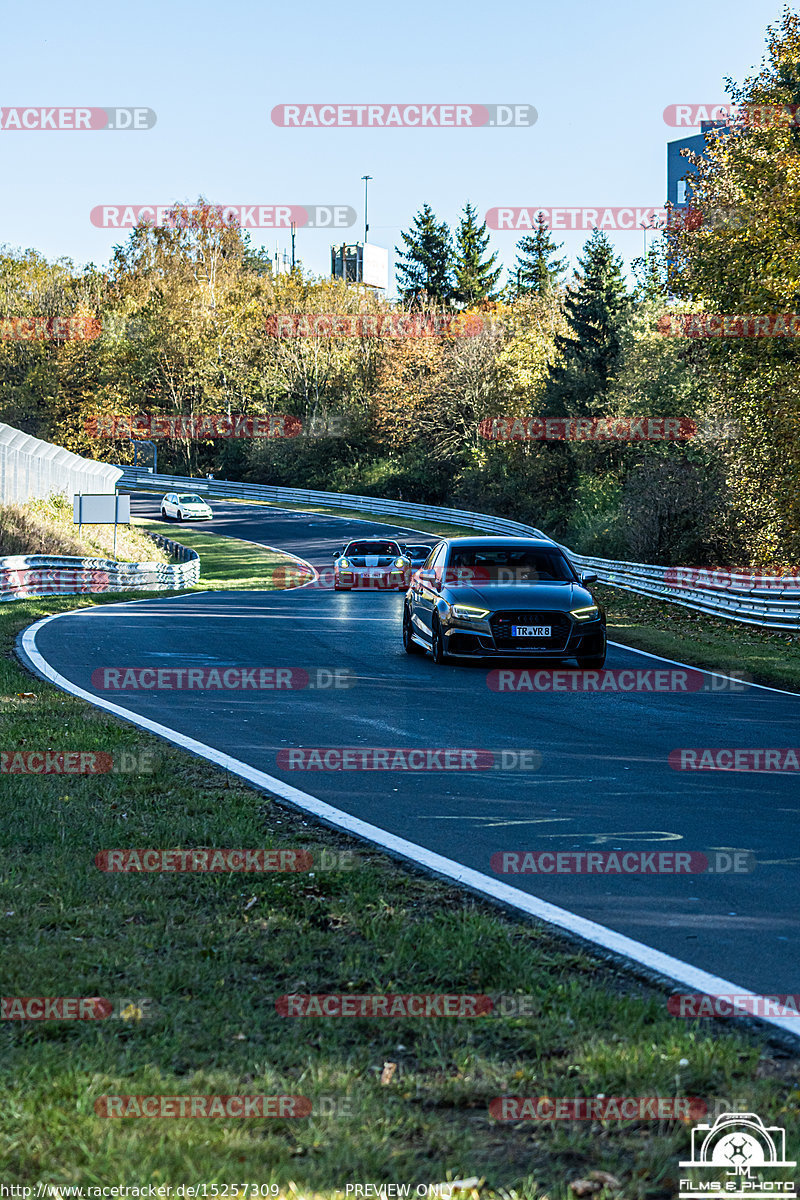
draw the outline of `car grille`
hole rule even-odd
[[[513,648],[528,649],[538,647],[549,650],[557,650],[565,647],[572,629],[572,624],[566,613],[555,611],[502,611],[494,614],[489,620],[496,646],[501,649],[509,649]],[[521,638],[512,636],[511,628],[515,625],[551,626],[551,638]]]

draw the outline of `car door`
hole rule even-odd
[[[169,494],[164,498],[163,507],[167,517],[175,517],[174,494]]]
[[[421,569],[412,577],[411,618],[415,631],[430,642],[432,635],[432,615],[439,593],[433,578],[421,578],[423,573],[434,572],[441,578],[446,554],[446,543],[440,543],[431,553]]]

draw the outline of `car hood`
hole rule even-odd
[[[350,564],[356,567],[383,567],[392,565],[396,560],[398,556],[394,555],[359,555],[355,556],[349,555],[344,556]]]
[[[520,583],[469,585],[449,585],[443,588],[440,594],[450,603],[476,604],[491,610],[543,610],[564,611],[593,604],[595,600],[586,588],[576,583]]]

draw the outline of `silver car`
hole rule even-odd
[[[359,539],[350,542],[341,550],[334,552],[334,590],[398,589],[405,591],[410,579],[411,561],[403,552],[398,542],[391,539]]]

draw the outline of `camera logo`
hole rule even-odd
[[[794,1182],[761,1178],[763,1168],[771,1169],[794,1167],[797,1163],[785,1159],[785,1130],[777,1126],[766,1127],[758,1114],[742,1112],[724,1112],[711,1125],[704,1123],[696,1125],[691,1131],[691,1159],[678,1163],[681,1167],[704,1172],[725,1170],[725,1182],[701,1178],[699,1182],[681,1178],[679,1195],[684,1200],[707,1196],[711,1192],[735,1198],[752,1197],[754,1193],[768,1192],[773,1195],[797,1198]],[[758,1168],[758,1180],[751,1178],[751,1172]]]

